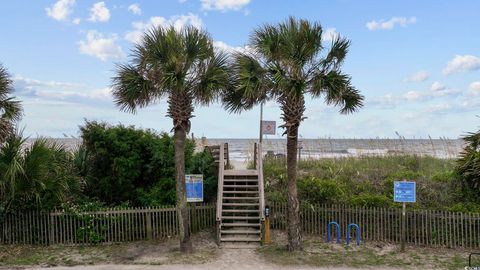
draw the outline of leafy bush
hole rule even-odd
[[[345,188],[339,183],[334,180],[328,179],[329,180],[312,177],[301,179],[298,182],[299,196],[302,202],[306,202],[314,204],[319,203],[319,204],[326,203],[334,203],[341,202],[344,197]]]
[[[175,204],[175,181],[174,146],[173,138],[166,133],[158,134],[150,130],[144,130],[136,129],[132,126],[127,127],[122,125],[110,126],[104,123],[92,122],[88,122],[80,128],[83,145],[77,152],[75,160],[79,171],[86,180],[87,186],[85,194],[104,202],[108,205],[117,205],[121,203],[129,202],[134,206],[142,206],[169,205]],[[207,200],[212,200],[216,189],[217,181],[214,169],[215,165],[213,159],[209,153],[205,152],[194,154],[194,141],[189,139],[186,143],[186,151],[185,155],[186,173],[193,173],[204,174],[205,184],[205,196]]]
[[[467,143],[457,163],[456,171],[458,175],[459,180],[461,184],[464,196],[465,196],[476,202],[480,202],[480,131],[476,133],[472,133],[468,135],[463,138],[466,143]]]
[[[455,185],[454,160],[441,159],[425,156],[409,156],[393,155],[391,156],[369,156],[353,158],[325,159],[304,159],[299,163],[298,180],[299,197],[302,202],[317,203],[347,203],[362,206],[398,206],[402,205],[393,202],[393,182],[405,179],[417,182],[417,202],[412,206],[416,208],[447,209],[457,203],[468,201],[465,197],[459,196],[458,189]],[[269,202],[285,202],[287,197],[286,167],[284,163],[271,159],[264,159],[264,171],[266,198]]]
[[[73,164],[73,158],[72,154],[59,145],[48,141],[45,139],[37,139],[31,146],[27,147],[26,142],[19,134],[15,134],[8,137],[6,141],[0,148],[0,204],[2,209],[7,210],[44,209],[51,209],[62,206],[61,204],[73,200],[75,196],[79,193],[83,185]]]

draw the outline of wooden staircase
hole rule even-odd
[[[217,234],[219,246],[242,247],[246,244],[260,244],[262,237],[262,223],[264,220],[264,203],[263,180],[263,175],[260,170],[262,166],[261,162],[261,158],[256,158],[256,168],[251,170],[229,170],[225,169],[226,165],[224,158],[224,148],[220,146],[219,157],[220,157],[219,170],[217,202]]]

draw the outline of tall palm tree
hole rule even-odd
[[[214,52],[213,42],[208,33],[190,26],[178,31],[173,26],[168,28],[156,28],[145,34],[141,43],[136,46],[130,63],[118,66],[117,74],[113,79],[113,92],[117,105],[123,110],[133,112],[138,108],[145,107],[163,98],[167,98],[168,104],[167,116],[173,119],[176,179],[176,201],[178,209],[179,221],[180,247],[183,252],[189,252],[193,249],[190,240],[189,221],[185,190],[185,146],[186,134],[189,132],[195,104],[207,105],[219,98],[219,93],[229,85],[227,58],[225,54]]]
[[[12,134],[14,129],[14,125],[16,121],[20,120],[22,113],[22,108],[20,102],[11,97],[11,93],[13,92],[13,82],[10,77],[6,69],[0,64],[0,144],[2,144],[6,139],[8,135]]]
[[[362,106],[363,96],[352,86],[350,77],[340,69],[347,53],[350,43],[346,38],[335,37],[328,52],[321,54],[324,50],[322,43],[322,28],[319,23],[291,18],[276,25],[265,25],[255,30],[251,36],[249,43],[250,52],[236,54],[232,70],[232,81],[233,87],[224,94],[223,99],[224,105],[230,112],[239,112],[246,109],[250,109],[256,104],[271,100],[278,102],[282,111],[283,127],[287,136],[288,197],[288,244],[289,250],[301,250],[301,241],[298,198],[297,193],[297,155],[298,131],[300,124],[304,119],[305,103],[305,95],[309,95],[314,98],[324,97],[326,103],[342,107],[339,112],[344,114],[354,112]]]

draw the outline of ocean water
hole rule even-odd
[[[428,155],[440,158],[456,158],[462,149],[464,144],[463,140],[457,139],[334,139],[328,138],[326,139],[301,139],[303,148],[301,151],[301,158],[316,158],[351,157],[371,155],[405,154]],[[244,162],[251,160],[253,155],[254,144],[259,139],[237,139],[233,138],[223,139],[200,138],[196,140],[196,150],[201,151],[207,145],[217,145],[223,143],[229,143],[229,152],[231,161]],[[268,152],[275,154],[286,154],[286,139],[265,139],[263,142],[263,151],[265,155]],[[75,150],[82,141],[77,138],[52,138],[48,139],[63,145],[70,150]],[[35,139],[28,139],[27,145],[32,143]]]

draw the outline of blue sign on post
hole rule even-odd
[[[405,202],[412,203],[416,202],[416,184],[415,182],[407,181],[395,181],[394,184],[394,202]]]
[[[187,202],[203,202],[204,197],[203,194],[203,175],[187,175],[185,176],[186,184],[186,192]]]

